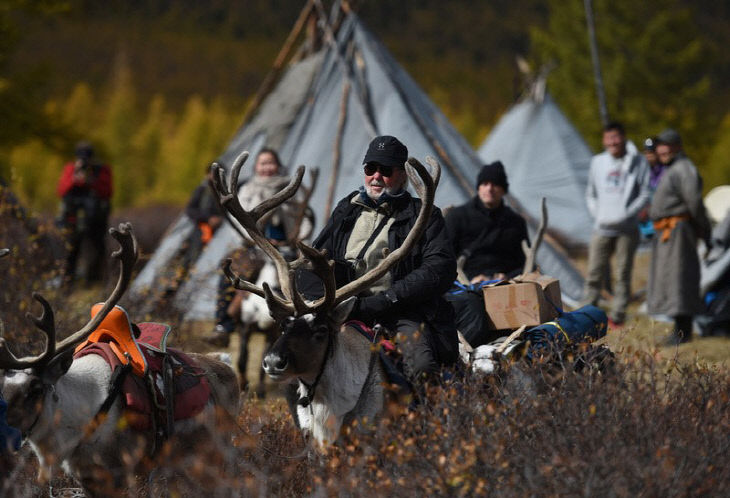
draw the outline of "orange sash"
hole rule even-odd
[[[666,242],[670,239],[671,233],[680,221],[689,220],[690,216],[686,214],[683,215],[671,216],[659,219],[653,222],[654,229],[657,233],[661,232],[661,241]]]

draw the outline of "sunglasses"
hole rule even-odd
[[[384,177],[388,177],[392,176],[394,170],[393,166],[379,164],[377,163],[368,163],[364,165],[364,171],[365,175],[370,176],[374,175],[377,170]]]

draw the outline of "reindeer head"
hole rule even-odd
[[[99,312],[82,328],[61,341],[57,342],[52,306],[40,295],[34,292],[33,297],[43,308],[40,316],[27,315],[46,336],[45,350],[39,355],[18,358],[11,352],[5,339],[0,336],[0,367],[3,371],[1,390],[9,405],[8,418],[9,424],[19,428],[25,433],[38,417],[46,395],[53,390],[53,386],[70,368],[75,347],[86,339],[98,326],[123,295],[131,278],[132,270],[137,257],[137,243],[131,231],[131,224],[120,224],[119,229],[110,229],[111,234],[119,243],[122,248],[111,255],[120,260],[120,272],[117,284]]]
[[[262,362],[263,370],[274,380],[284,382],[294,378],[303,378],[311,382],[317,375],[326,357],[334,346],[335,334],[346,320],[356,301],[356,297],[350,297],[330,310],[323,310],[317,313],[309,313],[300,317],[288,316],[281,323],[282,333],[265,356]]]
[[[222,168],[218,165],[212,185],[223,207],[241,224],[251,238],[273,261],[277,271],[282,294],[275,293],[266,282],[260,288],[238,277],[232,270],[230,259],[224,263],[224,271],[235,287],[265,297],[271,316],[281,324],[282,334],[265,357],[263,363],[264,370],[275,380],[285,381],[297,377],[307,380],[317,376],[328,353],[332,351],[338,332],[355,304],[356,295],[373,285],[407,254],[420,239],[425,230],[432,211],[435,192],[440,176],[440,165],[432,158],[426,158],[434,171],[433,178],[424,166],[414,158],[408,158],[408,175],[422,200],[421,208],[417,219],[401,247],[386,253],[380,263],[364,275],[340,288],[336,288],[333,261],[329,260],[325,250],[318,250],[298,241],[299,258],[288,263],[260,231],[261,219],[296,193],[304,173],[304,166],[300,166],[290,184],[276,195],[248,211],[243,208],[235,192],[241,168],[249,155],[245,152],[236,159],[227,182]],[[324,297],[308,302],[296,288],[296,271],[300,268],[308,269],[323,282]]]

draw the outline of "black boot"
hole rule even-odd
[[[674,346],[691,341],[692,335],[693,317],[689,315],[674,316],[674,327],[671,335],[666,340],[666,345],[670,346]]]

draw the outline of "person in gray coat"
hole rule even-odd
[[[614,122],[604,126],[603,137],[604,152],[592,157],[586,194],[587,206],[595,221],[593,234],[590,242],[588,268],[584,294],[586,303],[597,306],[601,288],[608,271],[610,257],[615,254],[615,264],[618,275],[611,312],[609,317],[617,326],[625,322],[627,306],[631,295],[630,286],[634,255],[639,242],[638,213],[649,203],[649,167],[645,158],[634,149],[628,150],[624,128],[620,123]]]
[[[675,130],[666,129],[658,137],[656,150],[659,160],[667,167],[658,184],[652,200],[649,212],[656,233],[652,243],[652,252],[648,288],[648,313],[670,315],[674,320],[674,329],[667,342],[672,345],[691,340],[693,316],[703,310],[700,295],[700,263],[697,251],[698,238],[704,240],[709,251],[711,227],[702,200],[702,180],[695,166],[683,152],[681,138]]]

